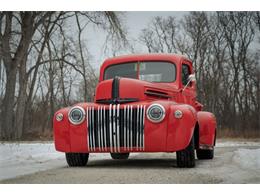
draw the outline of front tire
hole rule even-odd
[[[129,155],[129,153],[110,153],[112,158],[112,159],[119,160],[117,159],[124,160],[128,159]]]
[[[200,159],[213,159],[214,157],[214,147],[212,150],[208,150],[198,149],[196,150],[197,158]]]
[[[178,151],[177,152],[177,167],[184,168],[184,167],[189,168],[191,168],[195,166],[195,160],[194,143],[194,136],[193,136],[189,144],[184,150]]]
[[[67,163],[70,167],[81,167],[86,165],[88,161],[89,155],[88,153],[67,153],[65,154]]]

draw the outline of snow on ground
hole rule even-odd
[[[233,157],[233,161],[238,164],[239,164],[241,168],[246,169],[260,170],[260,148],[256,149],[238,149],[238,150],[233,153],[235,153]]]
[[[56,151],[52,142],[30,142],[26,143],[22,142],[23,143],[0,143],[0,180],[17,177],[18,176],[33,173],[40,171],[62,167],[67,166],[64,154]],[[253,142],[239,141],[222,141],[217,141],[217,147],[238,147],[238,148],[234,153],[233,160],[231,160],[242,168],[247,169],[260,169],[260,148],[256,149],[251,149],[241,148],[239,147],[251,146],[260,146],[260,142],[258,141]],[[100,159],[111,159],[110,154],[90,154],[89,161]],[[139,154],[137,153],[131,155],[132,157]]]
[[[25,174],[33,173],[39,171],[48,169],[55,166],[54,162],[65,157],[62,153],[56,152],[53,143],[47,143],[8,143],[0,144],[0,180],[14,177]]]
[[[22,175],[33,173],[40,171],[61,167],[67,166],[64,153],[58,152],[56,151],[53,142],[43,142],[39,143],[35,142],[31,143],[29,142],[27,143],[0,143],[0,180],[11,178]],[[90,160],[105,159],[109,159],[111,158],[109,154],[90,154]]]

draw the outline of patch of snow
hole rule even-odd
[[[40,171],[67,166],[64,153],[58,152],[55,150],[54,143],[50,142],[44,142],[38,143],[32,142],[34,143],[0,143],[0,180],[12,178],[22,175],[34,173]],[[108,153],[103,153],[99,154],[90,154],[89,161],[95,160],[106,159],[111,159],[110,154]],[[132,157],[138,154],[131,154]]]
[[[58,161],[64,158],[64,154],[56,151],[54,147],[54,144],[49,142],[50,143],[4,143],[0,144],[0,180],[15,177],[17,176],[31,173],[57,167],[63,165]]]
[[[260,150],[259,148],[257,149],[238,149],[238,150],[234,152],[233,161],[238,164],[241,168],[246,169],[260,170]]]

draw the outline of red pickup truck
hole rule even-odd
[[[196,88],[195,77],[192,62],[183,56],[170,54],[145,54],[143,55],[130,55],[117,57],[106,60],[101,67],[100,71],[99,84],[97,85],[94,102],[85,102],[61,109],[56,112],[53,120],[54,138],[56,150],[65,153],[66,159],[69,166],[84,166],[87,164],[89,153],[110,153],[113,159],[128,159],[129,153],[138,152],[177,152],[177,167],[195,167],[195,150],[198,159],[212,159],[214,156],[214,148],[216,140],[216,119],[213,113],[202,111],[202,105],[196,99]]]

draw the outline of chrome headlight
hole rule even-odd
[[[75,125],[81,124],[84,121],[85,117],[85,111],[82,107],[78,106],[74,106],[69,112],[68,117],[70,122]]]
[[[155,123],[158,123],[162,121],[165,117],[165,109],[162,105],[158,104],[153,104],[149,106],[147,110],[147,118],[151,121]]]

